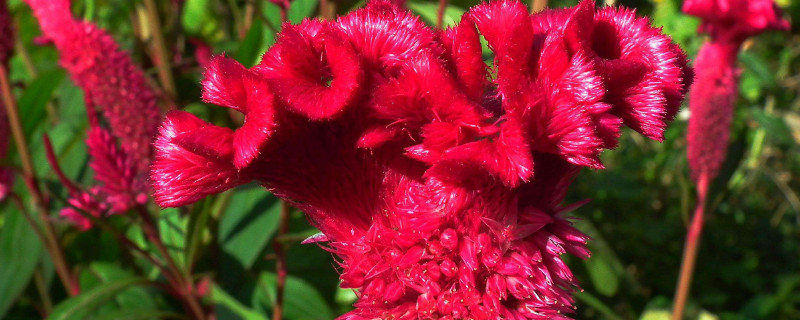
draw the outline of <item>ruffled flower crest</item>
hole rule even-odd
[[[606,38],[576,31],[605,17],[586,1],[577,8],[545,12],[546,24],[516,1],[496,1],[479,5],[468,12],[457,26],[437,32],[426,27],[416,18],[385,1],[370,1],[367,6],[331,22],[310,21],[284,27],[275,46],[266,53],[261,63],[250,70],[227,58],[215,57],[203,82],[205,100],[245,112],[245,125],[235,130],[213,126],[187,113],[169,113],[157,141],[157,159],[151,174],[158,204],[177,207],[254,179],[304,212],[322,234],[308,239],[337,255],[343,287],[356,289],[359,297],[354,310],[340,319],[463,319],[566,319],[575,304],[571,294],[579,284],[561,257],[566,253],[588,259],[587,237],[572,227],[565,214],[581,204],[562,205],[568,186],[581,167],[602,168],[598,155],[604,149],[615,145],[625,109],[648,121],[669,121],[666,110],[655,115],[646,108],[665,110],[666,98],[628,106],[608,97],[609,86],[625,82],[618,77],[637,72],[655,79],[666,73],[687,74],[686,66],[676,62],[661,67],[677,69],[656,72],[657,60],[627,73],[600,70],[608,64],[588,44]],[[484,64],[479,35],[485,36],[494,55],[494,69]],[[259,120],[261,132],[245,134],[245,127]],[[248,147],[247,161],[236,162],[236,153]],[[252,136],[254,143],[236,141],[236,134]],[[682,54],[676,45],[667,42],[674,57]],[[254,93],[271,99],[249,99]],[[631,61],[647,60],[629,53]],[[648,26],[637,32],[657,32]],[[637,35],[642,42],[654,37]],[[666,86],[657,87],[662,98]],[[255,119],[254,110],[265,116]]]

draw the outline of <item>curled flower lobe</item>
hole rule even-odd
[[[155,190],[155,198],[157,203],[163,206],[178,206],[194,202],[208,195],[224,191],[241,183],[236,169],[233,165],[233,133],[230,129],[217,127],[203,121],[188,113],[174,110],[167,115],[155,144],[157,155],[152,167],[151,180]]]
[[[233,132],[234,163],[237,168],[241,169],[247,166],[259,155],[260,149],[272,134],[276,128],[275,118],[274,97],[264,79],[234,60],[221,55],[213,58],[206,70],[203,82],[203,101],[231,108],[245,114],[244,125]]]
[[[302,114],[314,120],[328,119],[338,115],[351,105],[358,95],[358,90],[363,81],[363,73],[358,56],[341,31],[333,27],[329,23],[312,20],[307,20],[297,26],[286,25],[275,46],[264,57],[259,67],[278,97],[289,109]]]

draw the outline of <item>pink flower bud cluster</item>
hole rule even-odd
[[[623,124],[653,139],[662,140],[665,127],[677,110],[692,74],[682,51],[666,36],[627,9],[596,9],[591,1],[583,1],[577,7],[532,14],[518,1],[506,0],[479,4],[464,15],[457,26],[444,30],[431,30],[409,13],[381,0],[332,21],[307,20],[297,26],[284,25],[276,43],[264,56],[260,64],[249,69],[224,56],[214,58],[208,66],[203,83],[203,100],[244,113],[245,123],[236,130],[213,125],[185,112],[168,113],[156,142],[156,156],[151,175],[158,204],[177,207],[254,180],[303,211],[322,233],[305,241],[318,243],[339,257],[342,287],[357,289],[356,309],[340,319],[565,319],[575,306],[571,295],[579,284],[561,257],[565,253],[588,259],[587,236],[572,227],[565,214],[577,205],[561,205],[569,185],[581,167],[602,168],[599,152],[615,147]],[[479,36],[485,37],[494,59],[488,67]]]
[[[96,181],[100,184],[90,192],[79,192],[72,196],[87,195],[103,204],[91,207],[106,208],[113,214],[128,211],[132,206],[146,202],[148,189],[147,174],[152,157],[152,142],[157,131],[160,114],[157,104],[156,95],[148,85],[143,73],[105,31],[88,22],[76,20],[71,13],[69,0],[26,0],[33,10],[39,22],[45,37],[55,45],[60,54],[60,63],[70,74],[74,82],[84,90],[87,98],[88,114],[91,124],[86,145],[92,158],[90,165],[94,171]],[[107,129],[96,118],[95,105],[101,110]],[[81,199],[71,199],[70,203],[84,203],[89,199],[81,196]],[[71,219],[84,227],[88,222]],[[75,215],[65,214],[68,218]]]
[[[781,18],[781,11],[772,0],[687,0],[683,6],[683,11],[702,19],[699,31],[710,34],[710,40],[701,47],[694,66],[697,74],[696,80],[692,86],[689,101],[691,114],[688,130],[688,157],[693,179],[698,180],[701,175],[706,175],[708,181],[716,177],[725,159],[735,103],[738,97],[739,70],[736,66],[736,59],[742,43],[745,39],[771,29],[776,30],[788,30],[790,26],[788,21]]]
[[[13,52],[14,46],[14,41],[13,22],[7,6],[6,0],[0,0],[0,63],[7,71],[9,66],[9,61]],[[5,158],[11,137],[11,135],[5,107],[0,99],[0,160]],[[13,184],[13,174],[9,168],[0,167],[0,201],[6,198],[11,191]]]

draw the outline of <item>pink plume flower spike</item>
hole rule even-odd
[[[59,212],[59,215],[68,221],[81,231],[86,231],[92,228],[92,221],[84,215],[91,215],[98,218],[103,217],[108,211],[108,207],[105,202],[99,200],[103,195],[101,194],[100,187],[94,187],[87,191],[80,189],[70,180],[66,176],[61,169],[54,151],[50,140],[48,136],[44,134],[43,139],[47,160],[53,170],[62,184],[68,191],[67,207],[62,208]]]
[[[701,47],[695,62],[697,79],[692,86],[689,104],[691,112],[687,136],[688,148],[687,152],[692,178],[696,182],[698,199],[694,214],[687,235],[679,280],[674,300],[673,317],[678,320],[682,317],[690,286],[704,220],[704,210],[707,192],[711,182],[715,179],[725,159],[735,104],[738,97],[739,70],[736,66],[736,58],[743,41],[747,38],[768,30],[788,30],[790,26],[788,21],[781,18],[781,12],[772,0],[745,1],[735,0],[712,1],[708,0],[689,0],[684,3],[683,10],[688,14],[702,18],[699,31],[708,33],[711,39]]]
[[[622,77],[643,70],[657,84],[665,74],[686,75],[687,67],[676,59],[662,73],[643,67],[604,73],[590,44],[606,38],[575,31],[595,24],[595,8],[585,1],[579,8],[545,12],[546,18],[531,17],[523,5],[514,1],[493,1],[469,10],[457,27],[435,32],[405,11],[379,0],[332,22],[305,21],[298,26],[287,26],[259,65],[249,70],[226,58],[216,58],[205,73],[204,100],[245,112],[245,125],[234,130],[214,126],[181,111],[168,114],[157,140],[157,159],[150,173],[159,205],[177,207],[254,179],[302,211],[321,233],[306,240],[336,254],[342,287],[357,289],[356,308],[339,319],[568,319],[576,301],[570,296],[580,285],[563,260],[564,253],[588,259],[587,237],[573,227],[564,214],[576,206],[562,204],[568,188],[581,167],[601,168],[598,152],[616,143],[622,119],[605,95],[607,84],[623,83]],[[478,31],[486,38],[495,56],[496,76],[491,81],[481,53]],[[665,110],[664,101],[645,101],[630,108]],[[650,27],[629,32],[643,41],[655,41]],[[242,149],[250,150],[246,163],[237,162],[235,155]],[[667,40],[669,54],[682,55],[678,47]],[[254,92],[273,99],[251,103]],[[265,109],[260,117],[250,112],[253,107]],[[237,140],[235,135],[251,137],[253,141]],[[683,89],[683,77],[676,86]]]
[[[129,156],[138,175],[142,176],[147,170],[152,156],[151,143],[156,133],[160,114],[157,104],[156,95],[149,87],[142,71],[134,65],[131,59],[105,31],[88,22],[76,20],[71,14],[69,0],[26,0],[35,14],[45,36],[53,42],[60,54],[60,63],[70,74],[72,79],[86,92],[91,94],[94,104],[100,108],[109,125],[111,133],[119,141],[123,151]]]
[[[0,0],[0,65],[2,65],[8,70],[9,63],[14,47],[14,41],[13,22],[7,6],[6,0]],[[11,133],[5,108],[0,100],[0,159],[3,159],[6,155],[11,137]],[[13,186],[13,173],[10,168],[0,167],[0,201],[6,198],[10,193]]]

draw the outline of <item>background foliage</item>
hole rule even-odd
[[[693,285],[688,317],[706,319],[800,319],[800,138],[800,62],[800,1],[778,1],[795,25],[794,33],[769,33],[750,41],[740,56],[742,82],[726,167],[712,186],[710,208]],[[569,261],[586,291],[577,294],[579,319],[667,319],[676,282],[686,226],[695,201],[685,156],[687,110],[683,111],[667,133],[667,141],[661,145],[626,133],[621,148],[603,155],[608,170],[582,173],[570,191],[570,202],[592,197],[593,201],[574,212],[579,228],[594,238],[592,259]],[[157,221],[165,242],[180,265],[191,266],[209,292],[205,301],[216,306],[217,319],[268,319],[274,299],[275,271],[273,245],[276,241],[288,245],[288,279],[285,306],[287,319],[331,319],[349,309],[356,297],[352,291],[339,289],[333,256],[313,245],[301,245],[299,241],[315,233],[300,212],[291,212],[290,232],[276,237],[281,203],[257,185],[246,185],[186,208],[162,210]],[[0,204],[0,319],[38,319],[43,308],[53,305],[51,319],[133,319],[180,318],[181,307],[159,289],[148,284],[160,274],[138,258],[127,255],[110,235],[97,229],[81,233],[62,221],[56,221],[71,266],[75,267],[84,294],[70,300],[54,275],[53,267],[41,243],[15,206],[8,202]],[[40,31],[28,8],[18,0],[9,1],[18,32],[17,54],[12,58],[11,75],[36,167],[48,190],[56,195],[53,208],[62,208],[67,194],[46,162],[40,136],[49,133],[65,173],[83,183],[90,178],[84,141],[87,124],[82,93],[57,65],[57,54],[52,47],[33,44]],[[178,90],[177,105],[217,124],[232,124],[227,111],[199,103],[201,71],[196,61],[196,39],[209,44],[217,54],[224,52],[248,66],[256,63],[274,40],[281,21],[278,7],[267,1],[253,1],[253,19],[248,22],[248,0],[186,0],[182,11],[170,1],[159,1],[164,36],[175,57],[172,62]],[[152,35],[141,19],[141,1],[117,0],[73,1],[74,12],[108,30],[154,80],[158,78],[148,51]],[[637,8],[640,15],[648,15],[693,56],[704,39],[696,34],[697,20],[680,13],[680,0],[624,0],[621,4]],[[318,0],[294,0],[287,16],[292,23],[317,14]],[[143,247],[150,249],[139,227],[132,227],[129,218],[117,215],[109,221]],[[415,0],[406,5],[430,24],[435,24],[438,2]],[[445,24],[454,23],[474,1],[452,1],[445,14]],[[349,0],[336,2],[339,14],[363,5]],[[27,191],[19,180],[14,190],[28,203]],[[550,1],[552,6],[574,5],[577,1]],[[8,159],[18,159],[13,148]],[[14,166],[15,160],[2,160]]]

